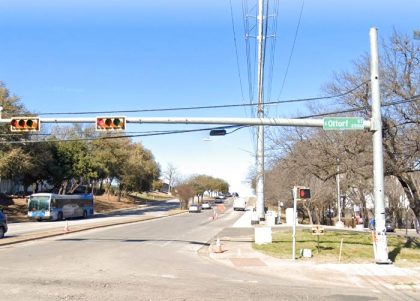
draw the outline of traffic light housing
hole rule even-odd
[[[297,190],[297,195],[298,199],[310,199],[311,197],[310,188],[302,187],[298,187]]]
[[[114,131],[125,130],[125,126],[126,122],[125,117],[97,117],[96,120],[96,130],[99,131]]]
[[[40,119],[37,117],[14,117],[12,118],[11,119],[10,126],[10,130],[13,132],[36,132],[40,131]]]

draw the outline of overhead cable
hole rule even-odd
[[[251,103],[247,104],[235,104],[217,105],[205,106],[183,107],[166,108],[148,109],[125,110],[103,111],[97,111],[75,112],[55,112],[39,113],[35,115],[41,116],[44,115],[76,115],[99,114],[107,114],[128,113],[151,112],[158,112],[173,111],[188,110],[211,109],[224,108],[237,107],[254,106],[258,106],[258,103]],[[325,100],[342,97],[349,94],[353,92],[362,86],[368,83],[371,80],[366,80],[368,81],[363,82],[355,87],[345,92],[339,94],[327,96],[315,97],[304,98],[285,100],[263,102],[264,105],[271,105],[288,103],[303,102],[321,100]]]

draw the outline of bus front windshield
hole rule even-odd
[[[28,206],[28,210],[30,211],[45,210],[49,210],[49,199],[51,199],[47,196],[39,196],[35,197],[30,197]]]

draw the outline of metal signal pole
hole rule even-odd
[[[258,34],[257,38],[258,58],[257,80],[258,96],[258,112],[257,116],[261,119],[264,118],[263,95],[264,73],[264,46],[265,40],[264,27],[264,0],[258,0],[258,15],[257,19],[258,25]],[[257,128],[257,147],[256,170],[256,193],[257,197],[256,204],[256,210],[260,221],[265,219],[264,202],[264,126],[260,124]]]
[[[388,256],[386,231],[385,224],[384,184],[384,168],[383,155],[382,132],[381,109],[379,74],[379,65],[377,41],[377,28],[371,28],[370,31],[371,69],[371,82],[372,104],[372,118],[373,142],[373,169],[375,216],[376,252],[376,257],[375,259],[377,263],[390,263]]]
[[[338,157],[337,160],[337,174],[336,178],[337,190],[337,212],[338,220],[336,224],[336,227],[340,227],[340,228],[344,227],[344,225],[341,220],[341,198],[340,193],[341,195],[340,188],[340,161]]]

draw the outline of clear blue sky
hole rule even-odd
[[[1,45],[0,52],[0,78],[12,92],[20,97],[27,108],[38,113],[59,112],[125,110],[243,103],[239,81],[231,19],[229,0],[197,1],[188,0],[120,1],[83,1],[79,0],[45,1],[2,0],[0,4]],[[294,98],[322,95],[321,86],[331,79],[333,72],[349,70],[352,61],[369,51],[369,27],[378,27],[380,38],[387,38],[394,30],[409,34],[420,27],[420,0],[376,0],[372,1],[354,0],[305,0],[301,24],[285,84],[281,94],[280,90],[290,53],[302,2],[298,0],[280,1],[274,62],[274,73],[270,100]],[[202,173],[226,179],[232,186],[231,190],[249,194],[245,180],[248,169],[254,165],[253,153],[255,146],[249,130],[242,130],[228,136],[206,141],[207,133],[201,133],[145,138],[140,139],[144,146],[152,151],[164,170],[169,161],[184,175]],[[232,4],[241,74],[246,101],[248,85],[247,80],[242,13],[242,1],[232,0]],[[249,110],[233,109],[131,114],[126,116],[156,116],[249,117]],[[283,106],[268,111],[269,116],[291,117],[306,110],[304,106]],[[130,125],[128,131],[144,131],[160,129],[191,129],[199,126],[154,125]]]

